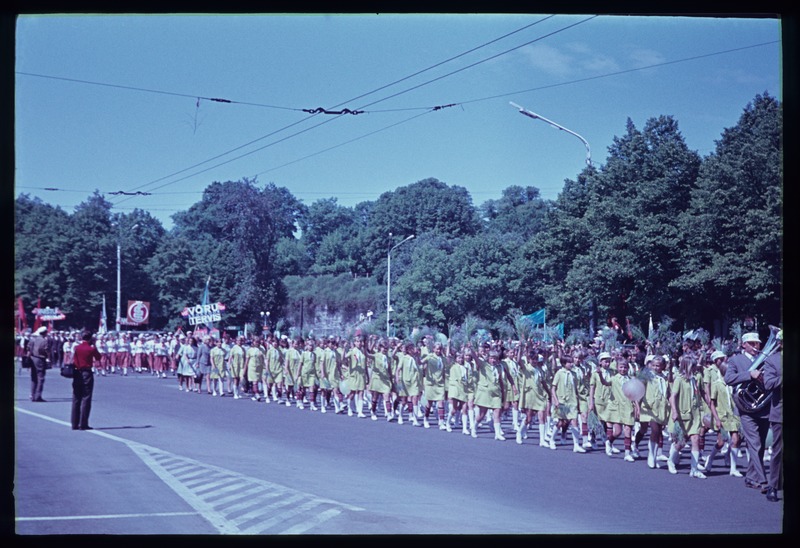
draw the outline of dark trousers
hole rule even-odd
[[[770,425],[773,434],[772,443],[772,454],[770,459],[769,472],[769,478],[768,482],[769,486],[777,491],[780,489],[782,474],[782,454],[783,450],[782,435],[782,423],[778,422],[771,422]]]
[[[759,417],[750,414],[740,413],[741,425],[741,431],[747,444],[747,448],[750,458],[746,473],[745,478],[753,482],[761,484],[767,484],[767,479],[763,464],[763,460],[765,449],[765,444],[770,425],[768,416]]]
[[[73,391],[73,396],[71,417],[72,429],[85,429],[89,427],[89,417],[91,408],[94,380],[94,375],[90,367],[89,368],[76,369],[72,379]]]
[[[31,399],[34,401],[40,400],[42,397],[43,388],[45,379],[46,367],[46,362],[45,358],[31,357],[32,365],[30,369],[31,373]]]

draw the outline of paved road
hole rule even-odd
[[[706,481],[688,478],[688,454],[677,476],[648,468],[644,460],[626,464],[620,454],[610,458],[603,453],[573,454],[569,443],[554,451],[538,447],[536,432],[520,446],[512,441],[497,442],[488,428],[479,431],[479,438],[414,427],[275,405],[178,391],[174,378],[160,379],[147,375],[97,377],[91,431],[72,431],[69,424],[71,384],[52,370],[47,375],[43,403],[29,402],[29,379],[24,372],[16,376],[15,411],[15,526],[17,534],[289,534],[595,534],[780,533],[783,529],[783,503],[769,503],[764,496],[728,475],[720,460]]]

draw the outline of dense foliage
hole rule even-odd
[[[780,324],[782,289],[782,105],[772,97],[761,94],[746,106],[737,124],[724,130],[714,152],[704,159],[687,147],[676,122],[670,115],[651,118],[640,130],[629,120],[622,135],[615,138],[602,167],[588,168],[567,182],[555,202],[542,199],[536,187],[508,186],[498,198],[476,206],[465,188],[430,178],[384,193],[377,200],[346,208],[332,196],[305,206],[286,189],[248,179],[210,183],[199,202],[173,216],[174,227],[168,232],[148,212],[112,213],[111,204],[96,192],[71,214],[22,193],[16,200],[15,239],[15,286],[29,313],[39,298],[43,305],[62,308],[72,326],[96,327],[103,295],[107,300],[112,327],[116,292],[116,248],[122,249],[123,304],[128,298],[151,301],[151,328],[176,327],[183,307],[199,303],[207,280],[214,300],[225,303],[227,324],[258,323],[261,312],[270,311],[272,320],[291,327],[321,307],[357,324],[369,310],[376,325],[385,323],[388,255],[391,251],[391,316],[400,333],[411,334],[415,326],[442,330],[478,322],[499,334],[514,334],[522,314],[546,308],[548,323],[565,322],[567,334],[587,329],[589,309],[595,310],[600,324],[610,317],[628,318],[641,334],[650,318],[669,318],[688,328],[735,322],[748,314],[766,323]]]

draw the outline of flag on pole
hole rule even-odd
[[[562,322],[558,324],[557,323],[556,329],[559,337],[562,341],[564,338],[564,323]]]
[[[527,316],[526,317],[531,324],[535,326],[536,325],[541,325],[545,324],[545,309],[543,308]]]
[[[41,299],[40,297],[37,301],[37,305],[34,324],[32,329],[34,333],[41,327],[42,322],[38,312],[41,307]]]
[[[209,276],[206,283],[203,295],[201,304],[205,306],[209,304],[209,292],[210,276]],[[207,327],[212,328],[214,327],[213,322],[208,322],[210,323],[206,323]]]
[[[103,295],[103,302],[102,309],[99,322],[98,331],[98,335],[103,335],[107,333],[107,323],[106,302],[105,295]]]
[[[18,318],[18,328],[19,332],[24,331],[27,327],[27,320],[25,314],[23,302],[21,297],[18,297],[18,308],[17,312]]]

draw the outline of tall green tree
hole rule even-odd
[[[175,224],[174,233],[194,243],[199,256],[194,258],[196,268],[203,267],[206,271],[201,279],[201,286],[215,270],[221,278],[236,281],[229,289],[230,300],[226,305],[232,310],[225,315],[241,319],[258,319],[260,311],[278,309],[283,303],[285,292],[276,268],[275,249],[281,239],[293,236],[305,207],[287,189],[268,184],[261,189],[253,178],[238,181],[214,182],[206,188],[201,201],[191,206],[189,210],[173,216]],[[209,265],[208,258],[214,256],[209,250],[215,245],[227,247],[218,254],[224,261]]]
[[[766,93],[758,96],[745,107],[737,125],[724,130],[714,152],[704,161],[695,187],[691,193],[689,206],[680,219],[680,231],[683,250],[678,274],[672,284],[680,292],[713,313],[712,317],[719,318],[724,311],[734,317],[746,314],[758,314],[767,322],[778,323],[781,316],[783,217],[782,183],[783,179],[782,104]]]
[[[65,233],[65,227],[69,226],[69,214],[60,208],[44,203],[40,198],[32,198],[27,194],[21,194],[15,201],[15,242],[15,266],[14,275],[16,296],[22,298],[27,317],[28,325],[32,325],[33,318],[32,311],[40,297],[42,306],[65,308],[64,294],[67,290],[67,277],[62,265],[63,257],[74,244]]]
[[[492,230],[504,233],[512,233],[519,234],[526,240],[541,230],[544,225],[545,216],[549,206],[549,201],[543,199],[538,188],[530,186],[524,187],[513,185],[503,190],[501,198],[496,200],[486,200],[479,209],[480,215],[484,223],[485,230]]]

